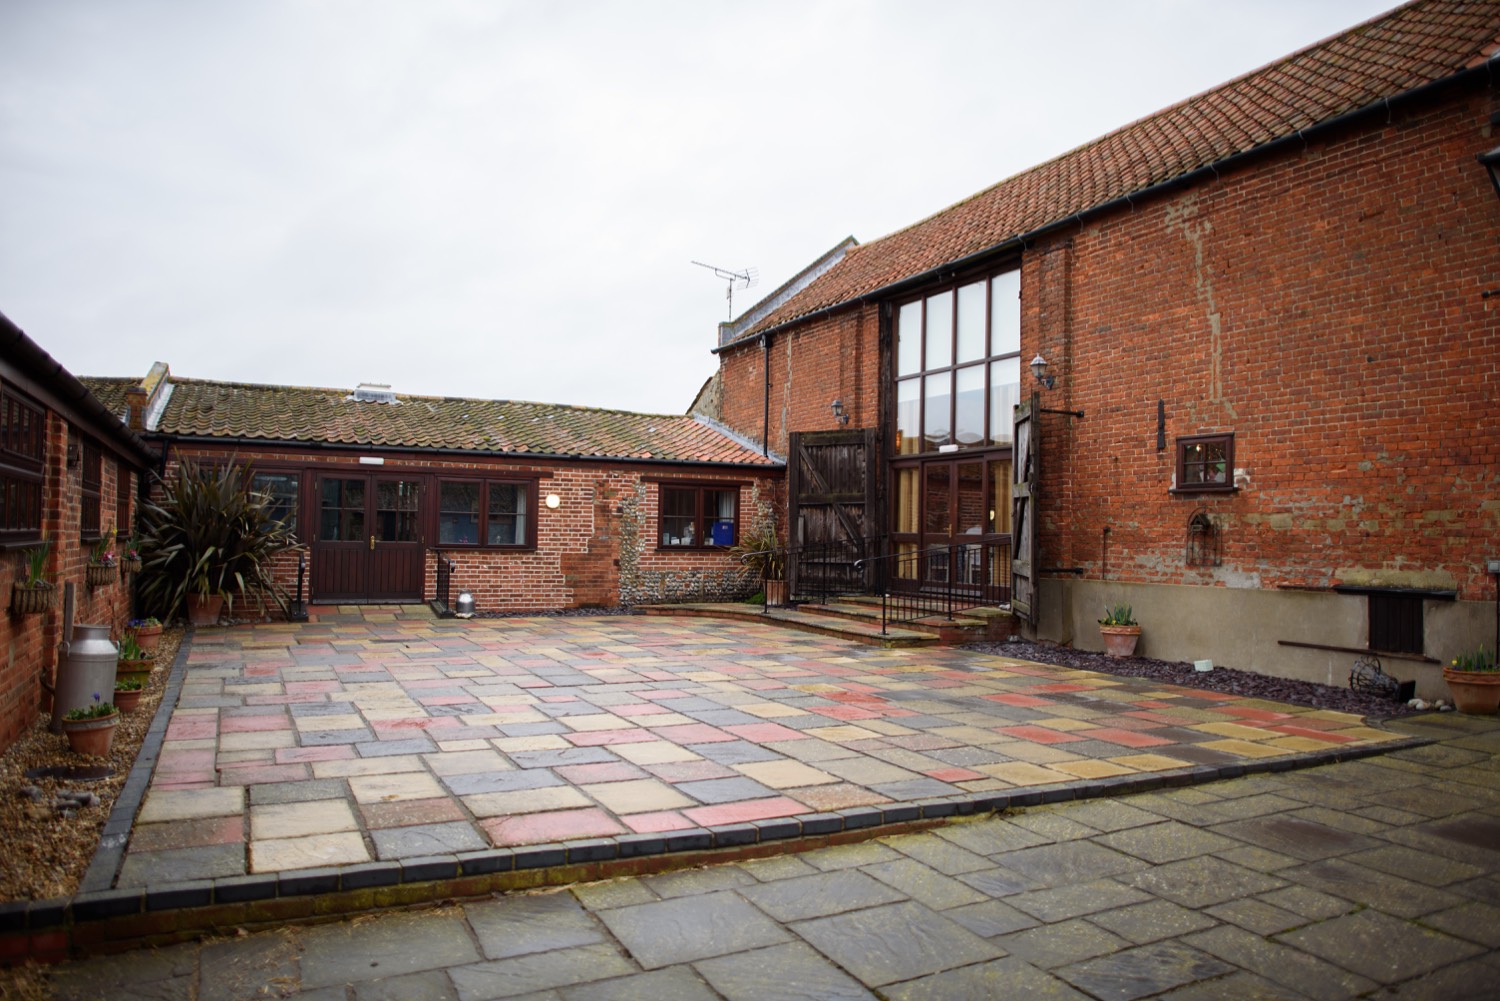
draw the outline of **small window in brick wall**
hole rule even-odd
[[[1174,491],[1184,493],[1234,491],[1234,437],[1232,433],[1179,437],[1176,442],[1176,465]]]
[[[8,387],[0,387],[0,542],[28,542],[41,538],[43,467],[45,424],[44,411]]]
[[[738,489],[701,486],[676,486],[663,484],[660,495],[660,538],[662,548],[728,547],[735,544],[737,532]]]
[[[1423,620],[1424,600],[1422,595],[1371,592],[1368,597],[1369,648],[1375,651],[1418,654],[1423,653]]]
[[[91,540],[99,538],[101,534],[102,474],[102,453],[98,443],[83,437],[81,445],[81,479],[80,520],[82,537]]]

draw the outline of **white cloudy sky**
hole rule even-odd
[[[1168,0],[720,3],[457,0],[0,0],[0,309],[76,375],[142,375],[155,359],[190,377],[342,387],[382,381],[404,392],[537,400],[681,413],[714,367],[715,324],[726,318],[725,285],[690,260],[760,271],[760,286],[734,297],[737,314],[848,234],[866,242],[917,220],[1009,175],[1385,10],[1394,0]]]

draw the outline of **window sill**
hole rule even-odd
[[[1209,486],[1175,487],[1169,489],[1169,494],[1176,496],[1185,496],[1209,494],[1234,494],[1239,492],[1239,487],[1231,485],[1225,486]]]
[[[731,546],[697,546],[660,544],[656,547],[658,552],[716,553],[725,554],[730,553]]]
[[[508,553],[521,552],[535,552],[537,547],[533,545],[483,545],[459,543],[440,543],[433,547],[436,551],[461,553],[480,552]]]

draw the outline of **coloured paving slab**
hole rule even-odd
[[[180,695],[118,872],[91,872],[86,889],[145,887],[448,858],[545,843],[610,845],[624,839],[740,829],[788,820],[864,815],[868,824],[899,816],[899,804],[973,801],[991,793],[1208,769],[1337,750],[1343,756],[1399,739],[1349,716],[949,649],[884,650],[754,623],[616,616],[438,620],[421,607],[315,608],[312,622],[198,630],[187,650]]]

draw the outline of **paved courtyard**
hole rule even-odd
[[[458,855],[520,846],[696,831],[980,796],[993,791],[1086,783],[1366,746],[1396,739],[1354,717],[948,649],[885,650],[754,623],[615,616],[443,621],[418,608],[342,607],[315,610],[314,622],[199,630],[188,652],[178,701],[118,872],[93,871],[124,889]]]
[[[939,999],[1025,998],[1085,1001],[1381,998],[1402,1001],[1494,999],[1500,978],[1500,727],[1496,721],[1437,714],[1392,723],[1394,730],[1438,742],[1353,761],[1105,799],[1045,806],[847,846],[651,876],[624,878],[311,927],[298,927],[66,964],[50,974],[58,998],[233,999],[283,997],[336,1001],[526,998],[532,1001]]]

